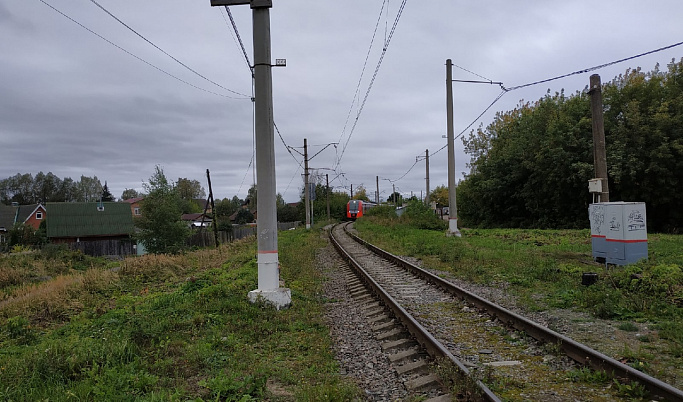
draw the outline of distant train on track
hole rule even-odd
[[[359,200],[351,200],[347,203],[346,218],[350,220],[354,220],[363,216],[367,210],[375,206],[377,204],[367,201]]]

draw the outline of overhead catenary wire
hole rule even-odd
[[[357,85],[354,96],[352,101],[341,133],[338,142],[341,143],[345,133],[355,104],[359,96],[361,84],[366,70],[370,55],[376,36],[380,22],[382,18],[383,12],[387,3],[387,0],[384,0],[377,20],[363,65],[359,79]],[[386,43],[386,31],[385,33],[385,45]]]
[[[403,0],[400,6],[388,37],[385,43],[377,64],[371,80],[369,84],[362,102],[360,106],[350,132],[339,157],[335,166],[339,166],[344,155],[345,151],[357,125],[372,88],[385,56],[392,38],[407,2],[407,0]]]
[[[219,93],[200,87],[182,79],[155,65],[140,57],[111,41],[63,12],[50,4],[45,0],[38,0],[56,12],[79,26],[94,35],[127,54],[142,62],[164,74],[178,81],[194,88],[214,95],[232,99],[249,99],[247,98],[239,98]]]
[[[233,30],[236,41],[242,52],[243,56],[252,78],[252,84],[255,77],[254,72],[254,68],[252,65],[238,29],[237,25],[228,6],[224,6],[226,12],[230,21],[230,24]],[[273,121],[273,126],[285,148],[290,155],[298,165],[297,172],[299,168],[303,169],[302,162],[297,159],[291,151],[289,146],[284,139],[276,123]],[[255,184],[255,171],[253,181]],[[255,141],[255,131],[253,139]],[[254,142],[252,147],[256,147]],[[289,187],[288,184],[285,194]],[[252,101],[255,99],[252,95]],[[252,86],[252,92],[253,90],[253,84]]]
[[[201,78],[211,83],[220,88],[232,93],[246,97],[249,96],[225,87],[218,83],[208,78],[201,74],[161,48],[141,34],[134,29],[101,5],[95,0],[89,0],[94,4],[103,11],[125,27],[139,37],[164,54],[185,68]]]

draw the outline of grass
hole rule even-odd
[[[359,395],[357,388],[339,376],[327,328],[322,320],[321,276],[315,266],[315,251],[325,244],[316,231],[295,230],[281,233],[279,237],[281,277],[292,291],[293,304],[290,309],[280,311],[248,302],[246,294],[257,286],[256,247],[253,239],[222,246],[219,250],[202,250],[178,256],[147,256],[124,260],[116,272],[109,271],[106,263],[84,270],[59,268],[52,279],[36,283],[26,280],[8,286],[4,304],[0,305],[0,400],[138,400],[142,401],[193,400],[249,401],[254,400],[350,400]],[[18,264],[12,257],[3,257],[2,266]],[[44,263],[38,263],[40,272],[50,270]],[[28,264],[22,255],[20,264]]]

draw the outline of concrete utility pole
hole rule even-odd
[[[602,184],[599,202],[609,202],[608,174],[607,171],[606,152],[603,111],[603,106],[601,88],[601,80],[598,74],[590,75],[590,88],[589,92],[591,101],[592,127],[594,150],[594,160],[595,178],[600,179]]]
[[[291,289],[279,287],[279,260],[278,256],[275,167],[274,132],[272,89],[270,22],[269,10],[272,6],[272,0],[211,0],[211,6],[224,6],[249,4],[252,10],[254,59],[255,117],[257,184],[258,196],[257,200],[258,264],[258,289],[248,292],[250,301],[264,300],[270,303],[278,310],[291,305]]]
[[[327,217],[328,221],[331,220],[330,208],[329,197],[329,174],[326,174],[326,195],[327,213]]]
[[[446,64],[446,79],[447,111],[447,119],[448,175],[449,197],[449,230],[447,234],[462,237],[457,225],[457,215],[455,177],[455,161],[454,138],[453,113],[452,75],[452,63],[451,59],[447,59]]]
[[[426,195],[427,193],[426,200],[425,204],[429,205],[430,182],[429,171],[429,155],[428,150],[427,148],[425,152],[426,168]]]
[[[379,178],[380,177],[376,176],[376,204],[380,205],[379,204]]]
[[[394,205],[397,206],[398,206],[398,202],[395,189],[395,184],[392,183],[392,187],[393,191],[392,196],[394,199]]]
[[[305,212],[306,216],[305,221],[306,225],[306,229],[311,229],[310,212],[310,205],[309,200],[310,200],[309,177],[308,159],[307,144],[307,140],[308,139],[304,138],[304,166],[305,171],[304,174],[305,178],[304,180]]]
[[[353,198],[353,184],[351,184],[350,187],[350,196],[352,200]]]

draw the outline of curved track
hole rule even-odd
[[[456,286],[402,259],[373,246],[346,231],[347,224],[334,227],[330,236],[335,247],[365,285],[381,302],[430,356],[440,362],[449,362],[457,371],[459,393],[471,398],[494,401],[502,400],[483,383],[492,383],[499,389],[506,389],[503,399],[536,400],[563,400],[571,398],[582,399],[590,394],[592,400],[613,400],[615,396],[610,388],[567,381],[567,369],[574,365],[578,367],[588,365],[596,370],[604,371],[624,382],[637,381],[653,395],[666,400],[683,401],[682,391],[632,368]],[[394,332],[399,333],[403,330],[393,328]],[[573,361],[560,356],[569,356]]]

